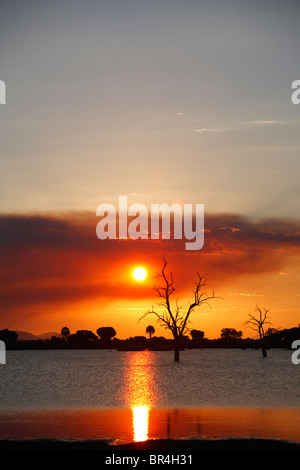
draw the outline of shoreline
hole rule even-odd
[[[89,450],[104,451],[107,453],[116,453],[126,451],[138,452],[147,451],[176,451],[175,453],[187,451],[225,451],[242,450],[246,451],[257,450],[263,450],[278,451],[287,450],[300,451],[300,443],[296,442],[273,439],[247,438],[231,438],[213,439],[152,439],[141,442],[132,442],[124,444],[114,444],[106,440],[100,439],[64,440],[66,439],[31,439],[9,440],[0,440],[0,451],[32,451],[41,450],[52,451],[61,450],[66,451]]]

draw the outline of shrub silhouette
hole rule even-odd
[[[97,329],[97,333],[101,341],[108,342],[115,336],[116,336],[116,332],[114,328],[112,327],[101,327]]]

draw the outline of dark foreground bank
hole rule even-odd
[[[52,451],[63,450],[78,451],[87,450],[104,451],[107,453],[118,453],[125,451],[170,451],[174,452],[187,451],[235,451],[239,450],[248,451],[256,450],[281,451],[283,450],[300,451],[300,443],[270,439],[242,438],[205,440],[200,439],[182,440],[161,439],[142,442],[115,445],[106,440],[66,440],[44,439],[18,440],[4,440],[0,441],[0,451],[22,451],[26,450],[31,451],[43,450]]]

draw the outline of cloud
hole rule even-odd
[[[255,120],[253,121],[249,121],[249,124],[252,125],[264,126],[267,125],[276,125],[285,123],[283,121],[273,120]]]
[[[230,296],[234,296],[251,297],[262,297],[265,295],[263,294],[247,293],[231,293],[227,294]]]
[[[201,128],[195,129],[195,132],[198,133],[214,133],[225,132],[237,130],[240,128],[225,128],[227,127],[221,128],[221,127],[219,128]]]
[[[253,127],[266,126],[278,125],[286,123],[284,121],[274,120],[252,120],[254,121],[249,121],[245,123],[239,124],[233,127],[223,127],[201,128],[197,128],[196,127],[195,132],[200,134],[211,133],[223,133],[235,131],[245,131],[252,129]]]
[[[43,308],[54,309],[66,304],[76,305],[80,302],[95,300],[95,302],[128,299],[148,299],[153,296],[149,284],[143,284],[137,291],[134,283],[129,281],[129,270],[138,263],[147,266],[152,276],[161,269],[162,255],[166,257],[176,280],[177,293],[192,292],[196,271],[208,276],[208,289],[215,290],[243,276],[256,276],[276,273],[283,276],[286,272],[286,266],[290,263],[298,262],[300,251],[300,220],[274,219],[252,220],[237,214],[205,214],[205,234],[204,249],[197,251],[185,252],[185,240],[99,240],[96,236],[96,227],[97,219],[95,214],[87,212],[69,212],[69,213],[42,215],[1,215],[0,220],[0,241],[2,249],[2,255],[0,275],[1,283],[0,287],[2,310],[6,314],[12,312],[39,311]],[[231,295],[248,296],[255,296],[259,294],[242,292]]]

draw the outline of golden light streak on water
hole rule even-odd
[[[134,441],[137,442],[146,441],[148,438],[149,413],[149,408],[146,404],[142,406],[137,406],[132,408],[133,416],[133,433]]]

